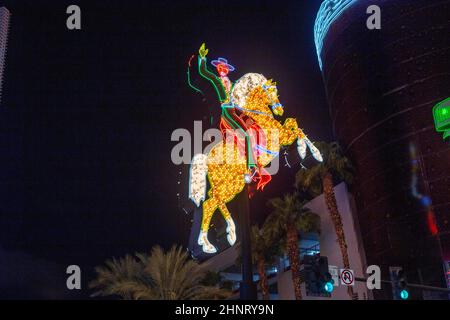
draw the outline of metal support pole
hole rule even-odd
[[[248,193],[248,189],[247,184],[241,193],[240,206],[239,215],[240,213],[240,232],[241,238],[240,242],[241,246],[242,268],[242,280],[240,284],[240,300],[257,300],[257,292],[256,287],[253,281],[253,274],[252,255],[251,248],[250,227],[249,206]]]

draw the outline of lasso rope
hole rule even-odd
[[[196,87],[191,83],[190,74],[191,62],[195,55],[192,55],[188,62],[187,75],[187,82],[190,88],[191,88],[196,92],[200,93],[200,94],[204,95],[202,91]]]

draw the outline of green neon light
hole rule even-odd
[[[226,106],[223,106],[222,109],[223,113],[228,120],[235,125],[234,129],[238,129],[239,130],[244,134],[248,157],[247,155],[247,167],[254,166],[255,166],[255,161],[254,161],[252,152],[250,144],[250,138],[245,130],[243,130],[239,124],[235,122],[235,121],[229,114],[227,110],[227,108],[231,108],[231,105],[230,107]]]
[[[433,114],[435,125],[436,132],[443,133],[443,139],[446,140],[450,137],[450,98],[447,98],[433,107]]]
[[[216,91],[217,94],[221,103],[228,99],[228,96],[225,89],[222,84],[221,80],[213,73],[209,71],[206,63],[207,62],[206,58],[203,58],[199,57],[198,60],[198,66],[199,74],[204,78],[211,82]]]

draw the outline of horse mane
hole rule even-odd
[[[247,73],[237,80],[232,90],[231,95],[231,102],[236,105],[243,108],[246,104],[246,100],[251,91],[257,87],[265,84],[269,81],[261,74],[255,73]]]

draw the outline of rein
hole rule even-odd
[[[265,148],[260,145],[256,145],[256,149],[258,150],[274,156],[278,156],[279,154],[279,152],[269,150]]]
[[[265,112],[255,110],[251,110],[243,108],[237,105],[234,105],[234,107],[242,111],[245,111],[246,112],[258,114],[265,115],[271,118],[274,118],[273,115]]]

